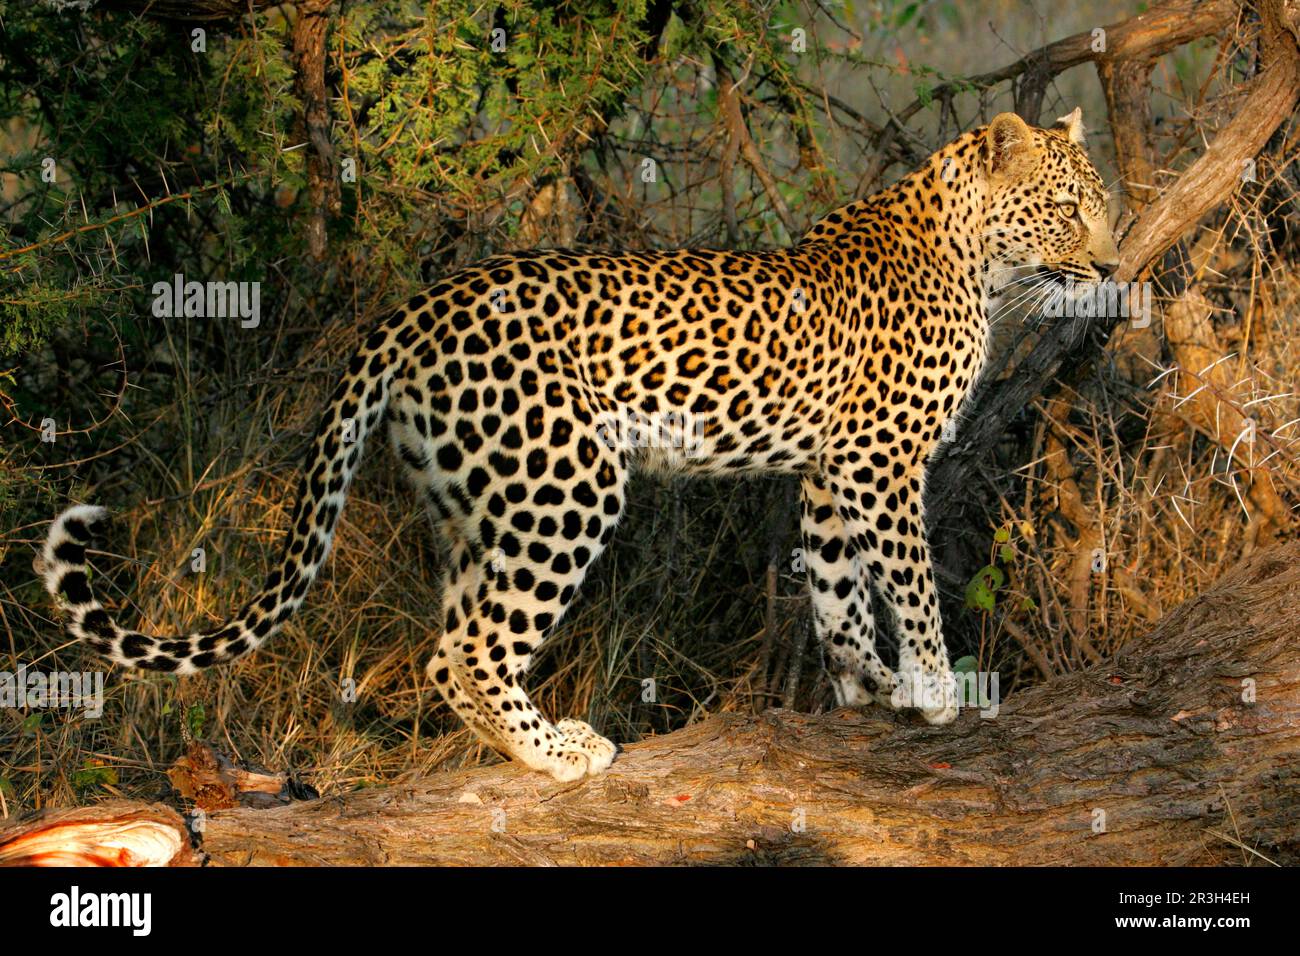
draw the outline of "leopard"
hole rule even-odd
[[[603,773],[619,747],[581,719],[548,720],[529,697],[524,679],[622,519],[633,471],[709,476],[789,475],[798,481],[800,528],[813,620],[836,705],[916,710],[931,725],[946,725],[959,715],[923,512],[927,465],[944,440],[946,422],[957,421],[990,352],[991,306],[1030,281],[1103,282],[1120,261],[1107,213],[1108,193],[1087,153],[1080,109],[1044,128],[1005,112],[962,134],[889,187],[828,213],[792,245],[751,251],[695,249],[606,252],[543,249],[495,255],[447,275],[382,319],[352,355],[311,439],[281,557],[258,592],[221,625],[178,636],[154,636],[122,626],[91,592],[86,551],[104,531],[107,512],[94,504],[72,505],[53,521],[36,563],[71,635],[122,667],[181,676],[245,657],[283,628],[323,568],[363,451],[381,423],[408,479],[443,539],[441,599],[430,628],[437,643],[425,671],[435,690],[483,743],[531,769],[565,782]],[[894,628],[897,668],[887,667],[877,646],[877,612]]]

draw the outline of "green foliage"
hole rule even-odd
[[[201,738],[206,724],[206,712],[202,703],[195,703],[186,710],[186,724],[189,735],[194,738]]]
[[[44,342],[54,330],[81,326],[130,335],[128,316],[146,312],[146,289],[177,271],[217,278],[265,279],[269,263],[288,264],[287,284],[311,280],[301,256],[301,229],[290,227],[304,203],[304,158],[286,24],[277,12],[257,14],[236,32],[208,31],[206,52],[194,52],[186,25],[95,11],[85,14],[27,5],[6,8],[0,39],[0,121],[19,146],[0,162],[18,197],[0,231],[7,255],[0,259],[0,356],[13,356]],[[343,187],[345,216],[334,223],[336,240],[353,240],[371,251],[365,270],[393,270],[412,284],[421,278],[418,250],[433,227],[430,198],[460,218],[468,207],[488,207],[515,186],[563,171],[591,135],[593,118],[611,115],[640,78],[644,0],[582,0],[557,9],[518,0],[487,9],[466,0],[432,6],[389,0],[348,6],[336,20],[330,48],[341,84],[335,138],[340,156],[354,159],[362,175]],[[506,30],[505,51],[492,51],[492,28]]]
[[[966,606],[973,610],[992,612],[995,606],[997,593],[1006,582],[1006,576],[1000,567],[990,564],[978,570],[968,583],[965,589]]]
[[[71,776],[71,784],[75,790],[82,791],[105,787],[115,786],[119,781],[117,772],[113,767],[103,765],[100,761],[87,759],[81,768],[73,772]]]
[[[1017,531],[1026,540],[1032,538],[1035,529],[1026,521],[1018,524],[1004,524],[994,531],[989,563],[974,573],[964,590],[965,605],[968,609],[990,614],[995,608],[999,600],[1012,590],[1008,570],[1016,561],[1017,551],[1013,543],[1013,532]],[[1033,610],[1035,606],[1031,598],[1025,595],[1019,599],[1018,606],[1021,610]]]
[[[117,264],[143,238],[138,220],[110,221],[150,191],[151,179],[175,164],[172,157],[201,106],[202,87],[182,81],[191,68],[163,28],[140,18],[106,15],[93,23],[77,13],[59,13],[39,5],[9,5],[0,34],[0,125],[14,142],[0,156],[0,174],[10,179],[15,196],[0,236],[6,255],[0,262],[0,357],[11,356],[46,339],[53,330],[128,306]]]
[[[40,732],[44,722],[45,712],[41,711],[35,711],[26,715],[23,719],[20,726],[20,733],[27,737],[36,737]]]
[[[953,672],[957,674],[974,673],[978,672],[978,659],[972,655],[966,655],[954,661],[952,665]]]

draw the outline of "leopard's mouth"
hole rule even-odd
[[[1094,269],[1066,263],[1060,263],[1041,266],[1036,275],[1050,276],[1065,283],[1082,284],[1095,284],[1103,281],[1104,277],[1101,273]]]

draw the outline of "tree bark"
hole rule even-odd
[[[324,258],[327,246],[327,220],[338,214],[341,208],[341,195],[335,167],[325,76],[327,54],[326,43],[332,0],[299,0],[291,37],[295,92],[302,104],[302,131],[310,147],[306,155],[307,202],[307,246],[309,254],[318,261]]]
[[[467,770],[263,810],[239,809],[212,812],[202,828],[202,847],[212,865],[659,864],[1180,865],[1300,861],[1300,647],[1293,623],[1300,617],[1300,542],[1256,553],[1204,594],[1184,604],[1110,661],[1017,693],[990,719],[968,710],[951,727],[929,728],[908,715],[842,710],[817,716],[774,710],[758,716],[725,713],[674,733],[629,746],[604,777],[562,785],[510,763]],[[50,825],[63,826],[56,859],[111,859],[113,854],[75,845],[67,812],[0,831],[0,862],[22,863],[51,852]],[[72,811],[86,825],[110,819],[120,834],[126,804]],[[157,826],[174,812],[141,804],[135,808]]]
[[[1152,117],[1150,104],[1151,90],[1151,77],[1155,64],[1154,59],[1112,59],[1098,62],[1097,69],[1107,103],[1109,123],[1113,135],[1117,167],[1120,172],[1126,213],[1137,213],[1159,194],[1155,184],[1154,153],[1151,141]]]

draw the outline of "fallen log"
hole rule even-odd
[[[674,733],[629,746],[605,776],[563,785],[509,763],[477,768],[267,809],[241,808],[211,812],[199,824],[203,850],[212,865],[678,864],[1181,865],[1300,861],[1300,640],[1300,542],[1257,552],[1204,594],[1184,604],[1109,661],[1017,693],[988,718],[967,710],[953,726],[932,728],[907,715],[841,710],[818,716],[775,710],[760,715],[722,714]],[[0,831],[0,860],[24,863],[24,840],[44,840],[37,848],[94,861],[112,855],[74,846],[73,822],[82,821],[89,844],[97,838],[95,812],[121,826],[124,803],[50,818],[61,826],[56,845],[37,821]],[[139,804],[136,809],[156,824],[168,821],[184,836],[185,823],[161,808]],[[189,839],[177,841],[179,864],[188,862]]]

